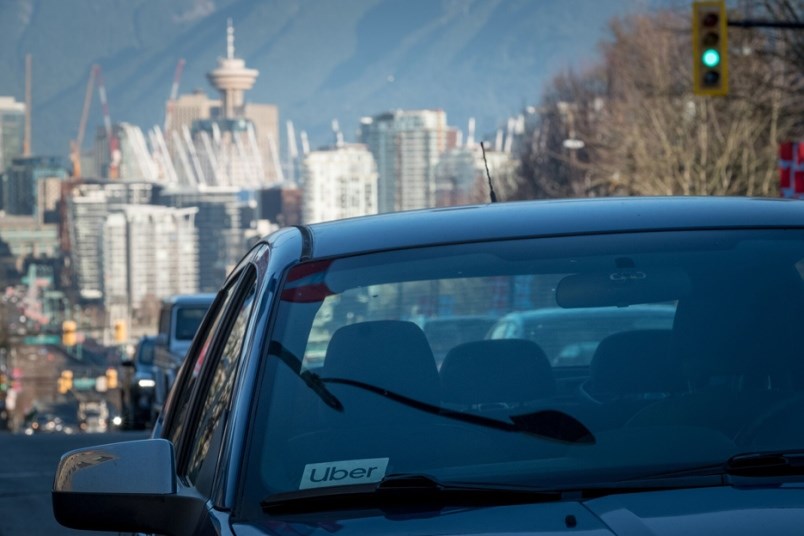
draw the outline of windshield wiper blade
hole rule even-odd
[[[557,410],[544,410],[523,414],[509,416],[511,423],[474,414],[457,411],[424,402],[363,382],[346,378],[323,378],[313,372],[303,368],[301,359],[277,341],[272,341],[268,348],[268,353],[277,357],[284,363],[314,392],[329,406],[339,412],[345,411],[342,402],[326,387],[325,383],[343,384],[365,390],[418,410],[451,419],[503,431],[523,433],[546,439],[568,443],[592,445],[596,440],[591,431],[580,421],[568,414]]]
[[[560,501],[563,497],[562,491],[524,489],[480,484],[445,484],[428,475],[420,474],[391,474],[376,484],[366,484],[326,487],[274,494],[259,503],[264,512],[276,515],[305,513],[331,510],[376,508],[382,510],[393,510],[397,508],[414,506],[426,509],[439,509],[445,506],[479,506]]]
[[[321,382],[347,385],[371,392],[409,407],[428,413],[458,421],[507,432],[523,433],[541,438],[567,443],[591,445],[596,443],[594,435],[584,424],[571,415],[558,410],[542,410],[524,414],[508,416],[511,422],[507,422],[472,413],[458,411],[410,398],[386,389],[353,379],[324,377]]]
[[[284,363],[314,392],[330,407],[340,412],[344,410],[343,406],[339,399],[327,389],[317,374],[311,371],[303,369],[302,360],[277,341],[272,341],[269,345],[268,350],[269,354],[277,357]]]
[[[779,451],[766,451],[742,453],[733,456],[725,463],[725,470],[729,475],[740,476],[781,476],[804,475],[804,450],[781,450]]]
[[[739,453],[732,456],[724,462],[714,463],[688,467],[646,475],[641,475],[631,479],[623,480],[617,483],[630,485],[636,482],[646,482],[676,479],[682,479],[686,477],[696,477],[715,476],[727,483],[727,476],[766,477],[804,475],[804,450],[782,450],[778,451],[766,451]]]

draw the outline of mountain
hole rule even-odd
[[[213,95],[205,75],[225,53],[226,19],[233,19],[236,31],[236,55],[261,72],[255,87],[247,95],[248,101],[276,103],[282,121],[293,120],[297,129],[309,131],[313,146],[330,142],[329,124],[336,117],[350,140],[360,118],[395,108],[443,108],[451,124],[464,128],[469,117],[477,117],[479,134],[492,132],[509,116],[537,100],[544,83],[559,70],[582,69],[597,58],[596,43],[605,36],[609,19],[646,8],[651,0],[170,0],[0,0],[0,94],[24,98],[24,54],[33,55],[33,152],[65,155],[76,132],[91,64],[101,64],[112,120],[129,122],[145,127],[161,123],[177,60],[184,57],[187,63],[181,82],[181,93],[200,88]],[[103,123],[96,91],[84,146],[89,146],[95,127]]]

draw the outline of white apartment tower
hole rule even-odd
[[[360,141],[368,146],[375,159],[378,172],[378,212],[385,212],[434,207],[436,202],[436,186],[434,170],[441,154],[447,149],[448,133],[446,114],[443,110],[397,110],[372,117],[366,117],[361,120]]]
[[[197,237],[194,219],[197,208],[178,209],[151,205],[124,205],[108,215],[103,226],[101,251],[104,279],[104,304],[111,318],[128,318],[128,311],[138,312],[147,299],[159,299],[174,294],[198,292],[198,252]]]
[[[68,226],[72,263],[82,298],[92,300],[102,298],[104,282],[101,239],[103,227],[109,214],[122,205],[151,203],[153,199],[153,184],[143,182],[113,181],[84,181],[73,189],[67,200]]]
[[[304,159],[302,169],[303,192],[302,205],[302,219],[304,223],[313,223],[378,213],[378,177],[376,165],[372,154],[364,144],[342,144],[337,146],[309,152]]]

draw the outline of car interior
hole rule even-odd
[[[415,472],[472,466],[474,474],[493,465],[495,472],[510,463],[512,479],[525,463],[545,474],[574,468],[625,465],[636,468],[644,453],[644,464],[672,463],[680,451],[703,460],[724,459],[734,452],[796,444],[795,423],[804,408],[804,361],[796,344],[800,336],[797,324],[804,315],[804,284],[797,264],[801,256],[797,247],[774,256],[735,255],[744,266],[696,266],[692,254],[682,269],[667,270],[654,281],[635,280],[624,287],[602,282],[599,272],[560,283],[557,301],[567,309],[607,306],[627,310],[630,304],[652,303],[673,305],[676,314],[667,329],[624,329],[597,340],[588,364],[564,367],[553,365],[539,342],[522,338],[482,339],[456,344],[439,363],[423,330],[412,319],[361,320],[334,328],[322,362],[306,363],[327,391],[343,404],[340,412],[324,403],[319,395],[293,378],[287,367],[277,366],[272,404],[285,422],[272,422],[273,433],[264,440],[287,454],[288,465],[264,468],[265,480],[283,483],[279,486],[294,490],[305,464],[313,461],[390,458],[394,472]],[[454,418],[453,413],[484,417],[505,423],[555,410],[579,420],[595,437],[590,445],[532,432],[513,434]],[[293,328],[286,330],[284,343],[301,355],[321,304],[288,304],[296,313]]]

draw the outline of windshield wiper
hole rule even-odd
[[[324,377],[320,382],[347,385],[371,392],[401,404],[424,412],[458,421],[507,432],[523,433],[545,439],[568,443],[592,445],[596,442],[594,435],[584,424],[571,415],[558,410],[543,410],[517,415],[509,415],[510,422],[490,418],[477,414],[458,411],[410,398],[386,389],[353,379]]]
[[[635,482],[645,482],[678,479],[686,477],[711,476],[719,477],[723,483],[727,482],[727,476],[748,477],[772,477],[804,475],[804,450],[781,450],[777,451],[766,451],[739,453],[732,456],[724,462],[688,467],[664,472],[638,476],[632,479],[628,479],[618,482],[618,484],[631,484]]]
[[[804,450],[781,450],[779,451],[764,451],[738,454],[731,457],[725,464],[725,470],[729,475],[740,476],[783,476],[804,475]]]
[[[302,360],[277,341],[272,341],[269,345],[268,350],[269,354],[277,356],[284,363],[314,392],[330,407],[340,412],[344,410],[343,406],[339,399],[327,389],[317,374],[303,368]]]
[[[517,504],[558,501],[564,497],[561,491],[524,489],[478,484],[445,484],[428,475],[420,474],[391,474],[377,484],[364,484],[318,488],[274,494],[262,501],[260,505],[264,512],[276,515],[305,513],[331,510],[376,508],[384,511],[415,506],[430,509],[440,509],[445,506],[479,506]]]
[[[420,401],[371,384],[347,378],[323,378],[313,372],[303,368],[301,359],[277,341],[272,341],[268,348],[269,354],[277,357],[284,363],[314,392],[329,406],[339,412],[345,411],[342,402],[326,387],[325,383],[342,384],[368,391],[414,409],[447,418],[501,431],[523,433],[538,437],[567,443],[591,445],[595,443],[594,435],[583,423],[566,413],[556,410],[544,410],[523,414],[509,416],[510,422],[501,421],[475,414],[457,411]]]

